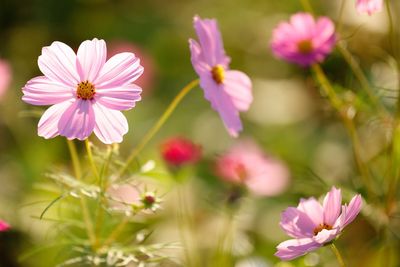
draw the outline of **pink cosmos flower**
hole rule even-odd
[[[161,152],[162,156],[166,163],[172,166],[180,166],[191,163],[192,164],[196,162],[200,159],[201,155],[201,146],[194,143],[190,140],[182,137],[174,137],[164,141],[161,146]]]
[[[277,57],[302,66],[308,66],[317,63],[322,62],[333,49],[336,42],[335,29],[334,24],[328,17],[322,17],[317,20],[315,20],[311,14],[305,13],[298,13],[290,17],[290,22],[282,22],[274,29],[271,43],[271,47],[274,54]]]
[[[283,212],[280,224],[284,231],[290,236],[294,238],[283,242],[278,245],[275,255],[282,260],[290,260],[296,258],[325,245],[337,237],[349,223],[353,221],[361,210],[362,200],[359,194],[353,197],[348,205],[341,205],[342,198],[340,189],[332,188],[325,197],[322,206],[315,198],[301,199],[297,208],[293,207],[289,207]]]
[[[274,196],[280,194],[287,188],[289,181],[289,171],[282,162],[267,156],[264,153],[260,148],[253,143],[248,141],[240,143],[232,148],[224,155],[219,158],[216,163],[216,171],[218,175],[228,182],[245,185],[252,193],[261,196]]]
[[[38,105],[52,105],[42,116],[38,125],[38,135],[47,139],[60,135],[72,139],[84,140],[93,132],[105,144],[121,142],[122,136],[128,132],[128,123],[121,111],[133,108],[136,102],[140,100],[141,88],[132,83],[143,73],[143,68],[140,64],[140,60],[132,53],[119,53],[107,60],[106,43],[102,40],[94,39],[84,41],[80,46],[76,54],[69,46],[60,42],[53,42],[50,46],[42,48],[42,54],[38,60],[39,67],[44,76],[36,77],[27,82],[23,89],[23,100],[29,104]]]
[[[12,76],[11,71],[11,69],[7,61],[0,59],[0,97],[2,97],[8,88],[10,84]]]
[[[382,10],[383,6],[383,0],[357,0],[356,4],[356,8],[359,13],[368,13],[368,15],[372,15],[374,13],[379,12]]]
[[[252,101],[252,85],[248,76],[242,72],[229,69],[230,58],[225,53],[221,36],[215,19],[204,19],[194,16],[194,26],[200,43],[192,39],[189,40],[191,55],[191,60],[193,67],[200,78],[200,85],[204,92],[205,98],[211,102],[212,108],[218,112],[224,123],[224,124],[230,135],[236,137],[242,129],[242,124],[239,115],[239,111],[247,111]]]
[[[4,221],[0,220],[0,232],[8,231],[11,227]]]

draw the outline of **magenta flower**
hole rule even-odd
[[[2,232],[7,231],[11,228],[9,224],[8,224],[4,221],[0,220],[0,232]]]
[[[4,60],[0,59],[0,98],[4,95],[9,86],[10,85],[12,76],[11,69],[8,62]]]
[[[359,13],[368,13],[366,14],[371,15],[374,13],[379,12],[382,10],[383,6],[383,0],[357,0],[356,4],[356,8]]]
[[[271,47],[274,54],[277,57],[302,66],[309,66],[313,64],[322,62],[333,49],[336,42],[335,29],[334,24],[328,17],[322,17],[315,21],[312,15],[307,13],[298,13],[290,17],[290,22],[282,22],[274,29],[271,43]]]
[[[278,251],[274,254],[282,260],[290,260],[296,258],[325,245],[337,237],[349,223],[353,221],[361,210],[362,200],[359,194],[353,197],[348,205],[341,205],[342,198],[340,189],[332,188],[325,197],[322,206],[315,198],[301,199],[297,208],[293,207],[289,207],[283,212],[280,224],[284,231],[290,236],[294,238],[280,243],[277,247]]]
[[[117,54],[106,61],[107,54],[105,40],[94,39],[85,41],[81,44],[76,54],[69,46],[60,42],[53,42],[50,46],[42,48],[42,54],[38,60],[39,67],[44,76],[36,77],[27,82],[23,90],[23,100],[29,104],[38,105],[52,105],[42,116],[38,125],[38,135],[47,139],[60,135],[72,139],[84,140],[93,132],[105,144],[121,142],[122,136],[128,132],[128,124],[126,118],[120,111],[133,108],[136,102],[140,100],[141,88],[132,83],[143,73],[143,68],[140,64],[140,60],[132,53],[123,53]]]
[[[204,92],[205,98],[210,101],[213,109],[217,111],[222,119],[224,124],[230,135],[236,137],[242,129],[242,125],[238,111],[247,111],[252,101],[252,85],[248,76],[242,72],[229,69],[230,58],[225,53],[221,36],[215,19],[203,19],[195,15],[194,20],[194,26],[200,43],[192,39],[189,40],[191,55],[191,60],[193,67],[200,78],[200,85]]]
[[[236,184],[243,185],[249,189],[253,194],[261,196],[273,196],[278,195],[286,189],[289,183],[289,171],[283,163],[273,158],[266,156],[264,152],[254,143],[247,141],[238,144],[232,148],[224,155],[219,158],[216,163],[216,174],[226,181]]]

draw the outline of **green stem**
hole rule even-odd
[[[377,107],[381,114],[385,115],[387,113],[383,106],[381,104],[376,96],[373,92],[369,84],[369,82],[359,64],[355,58],[353,56],[341,42],[337,42],[337,47],[339,51],[342,55],[345,60],[350,67],[354,75],[359,82],[361,86],[361,87],[366,93],[370,99],[373,103],[375,107]]]
[[[147,144],[161,128],[167,120],[171,115],[181,101],[190,91],[198,85],[199,81],[196,79],[184,87],[180,92],[173,100],[159,119],[155,124],[146,134],[143,138],[131,153],[128,158],[126,162],[120,170],[117,176],[121,176],[127,169],[129,165],[138,155]]]
[[[344,262],[343,258],[334,243],[333,242],[330,246],[335,255],[340,266],[341,267],[346,267],[345,263]]]
[[[92,151],[91,149],[91,145],[88,139],[85,139],[85,145],[87,152],[88,158],[92,171],[95,176],[97,181],[99,181],[100,180],[98,171],[97,170],[93,157]]]
[[[349,118],[345,112],[343,112],[343,104],[341,99],[337,95],[325,74],[322,69],[318,64],[313,64],[312,68],[319,83],[320,83],[321,87],[327,95],[330,101],[332,106],[337,110],[350,137],[353,145],[354,158],[362,179],[370,195],[373,191],[370,182],[371,180],[369,170],[367,166],[364,162],[362,158],[362,146],[357,133],[353,120]]]
[[[300,0],[300,1],[302,5],[304,10],[310,13],[314,13],[313,10],[312,6],[309,1],[310,0]]]
[[[77,180],[80,180],[82,176],[82,172],[81,169],[78,154],[75,145],[73,141],[67,139],[67,142],[68,146],[72,161],[74,172]]]
[[[337,32],[341,32],[341,30],[343,23],[342,18],[343,20],[343,15],[345,7],[346,0],[342,0],[340,5],[338,17],[338,21],[337,24],[338,24],[337,28]]]
[[[84,223],[85,223],[87,234],[93,249],[95,249],[96,245],[96,236],[93,228],[93,224],[91,220],[90,214],[86,201],[86,200],[83,196],[79,198],[82,210]],[[71,140],[67,140],[68,146],[72,161],[73,167],[75,174],[77,180],[81,180],[82,176],[82,174],[78,155],[74,142]]]
[[[129,221],[127,216],[124,216],[124,218],[111,233],[107,239],[105,241],[103,245],[103,246],[107,246],[113,243],[119,236],[123,231],[126,225]]]

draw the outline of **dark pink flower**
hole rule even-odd
[[[191,60],[193,67],[200,78],[200,85],[204,92],[205,98],[210,101],[213,109],[217,111],[222,119],[224,124],[230,135],[236,137],[242,129],[242,125],[238,111],[247,111],[252,101],[252,85],[248,76],[242,72],[229,69],[230,58],[225,53],[222,40],[216,20],[212,19],[204,19],[194,16],[194,26],[200,43],[192,39],[189,40],[191,55]]]
[[[339,236],[345,227],[354,220],[361,210],[362,200],[359,194],[353,197],[348,205],[341,205],[342,198],[340,189],[332,188],[325,197],[322,206],[315,198],[301,199],[298,207],[289,207],[283,212],[280,224],[284,231],[290,236],[294,238],[283,242],[278,245],[275,255],[282,260],[291,260],[323,246]]]
[[[289,171],[282,162],[265,155],[263,151],[252,142],[242,142],[232,148],[224,155],[219,158],[216,163],[216,170],[218,175],[226,181],[238,184],[243,184],[252,192],[257,195],[264,196],[274,196],[283,192],[286,188],[289,182]]]
[[[357,0],[356,4],[356,8],[359,13],[368,13],[366,14],[371,15],[374,13],[379,12],[382,10],[383,6],[383,0]]]
[[[290,17],[290,22],[282,22],[274,29],[271,44],[272,50],[275,56],[284,60],[304,66],[308,66],[313,64],[322,62],[333,49],[336,43],[336,39],[334,23],[328,17],[321,17],[316,21],[311,14],[305,13],[298,13]]]
[[[122,142],[123,137],[128,131],[128,122],[120,110],[128,110],[134,107],[137,101],[141,99],[141,88],[133,83],[143,72],[143,68],[140,64],[140,60],[132,53],[120,53],[107,60],[106,43],[102,40],[95,39],[83,41],[76,54],[69,46],[60,42],[53,42],[50,46],[42,48],[42,54],[38,60],[39,68],[44,75],[31,79],[23,88],[23,101],[33,105],[53,105],[45,111],[38,124],[38,135],[47,139],[60,135],[72,139],[85,140],[93,132],[105,144]]]
[[[8,224],[4,221],[0,220],[0,232],[2,232],[7,231],[11,228],[9,224]]]
[[[163,142],[161,146],[161,153],[163,158],[169,165],[174,166],[179,166],[187,164],[192,164],[196,162],[200,159],[201,155],[201,146],[194,143],[190,140],[182,137],[173,137]]]

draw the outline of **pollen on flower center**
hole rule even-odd
[[[213,67],[211,71],[212,77],[216,83],[220,84],[223,83],[225,76],[225,74],[224,69],[222,65],[217,65]]]
[[[331,230],[332,228],[333,227],[324,223],[319,225],[313,230],[314,235],[316,235],[320,232],[325,229],[327,230]]]
[[[84,81],[78,84],[76,93],[78,98],[84,100],[88,100],[92,99],[95,94],[95,89],[94,85],[87,81]]]
[[[312,52],[313,50],[313,45],[311,41],[312,40],[304,40],[297,43],[297,45],[298,51],[302,54],[308,54]]]

